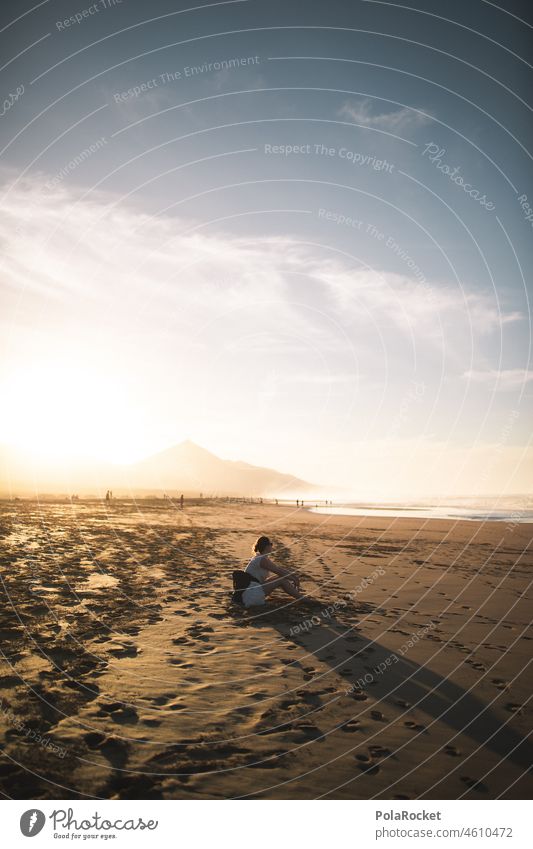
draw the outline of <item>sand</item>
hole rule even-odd
[[[526,740],[532,729],[530,665],[533,639],[530,598],[533,526],[459,521],[323,516],[293,507],[206,501],[180,508],[156,499],[136,502],[1,502],[0,513],[3,539],[0,692],[0,786],[5,798],[148,798],[205,799],[246,798],[307,799],[530,798],[533,746]],[[267,607],[245,610],[230,604],[231,570],[245,565],[256,537],[265,532],[275,540],[274,561],[300,569],[314,601],[296,604],[278,592]]]

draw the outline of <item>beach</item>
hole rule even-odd
[[[98,501],[1,501],[0,514],[3,542],[1,559],[0,784],[4,797],[19,799],[319,799],[526,799],[532,792],[531,697],[531,614],[532,524],[410,518],[321,515],[302,508],[204,499],[180,507],[162,499]],[[273,561],[300,570],[308,601],[298,603],[276,590],[265,607],[244,609],[230,603],[231,571],[246,566],[255,539],[264,532],[274,541]]]

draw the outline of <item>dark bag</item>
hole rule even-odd
[[[231,602],[243,605],[242,595],[244,590],[248,588],[253,583],[261,583],[248,573],[242,570],[235,570],[232,572],[233,588],[233,592],[231,596]]]

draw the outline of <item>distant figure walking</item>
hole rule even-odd
[[[296,505],[298,508],[299,504],[299,500],[297,499],[296,499]]]
[[[288,570],[276,564],[270,559],[269,555],[273,550],[273,544],[267,536],[260,536],[254,545],[255,556],[253,556],[247,565],[245,571],[253,580],[249,587],[242,592],[242,601],[245,607],[265,604],[267,596],[279,587],[295,599],[302,599],[306,596],[300,592],[300,576],[295,570]],[[269,578],[269,572],[280,576],[276,578]]]
[[[185,495],[181,494],[180,499],[180,509],[183,509],[184,505],[184,496]]]
[[[110,499],[110,490],[106,491],[105,499],[107,503]]]

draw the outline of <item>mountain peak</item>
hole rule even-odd
[[[256,466],[240,461],[225,460],[188,438],[128,468],[129,485],[141,489],[178,490],[212,492],[238,495],[280,493],[287,491],[305,492],[318,488],[309,483],[271,469]]]
[[[190,453],[205,454],[210,454],[211,456],[215,456],[207,449],[201,446],[190,439],[187,439],[174,446],[174,448],[183,451]]]

